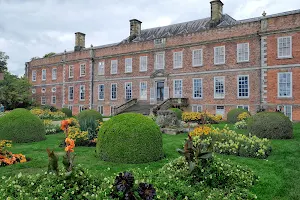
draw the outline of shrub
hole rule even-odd
[[[244,120],[240,121],[239,121],[234,124],[235,129],[247,129],[247,122]]]
[[[293,129],[292,122],[283,114],[279,112],[261,112],[256,114],[249,118],[247,122],[248,124],[248,131],[252,134],[257,136],[261,138],[278,139],[288,139],[293,138]]]
[[[193,130],[190,134],[195,142],[202,142],[206,144],[212,144],[214,152],[223,154],[240,156],[245,157],[251,157],[263,159],[267,158],[271,153],[272,148],[269,140],[265,139],[261,139],[255,136],[248,136],[236,133],[235,131],[229,129],[227,125],[222,129],[216,128],[212,128],[209,133],[209,127],[207,128],[200,127]]]
[[[40,106],[40,109],[45,110],[50,110],[52,112],[56,112],[59,110],[57,108],[51,105],[44,105]]]
[[[72,110],[71,110],[67,108],[63,108],[62,107],[61,112],[66,113],[64,114],[68,117],[72,117]]]
[[[222,115],[213,115],[207,112],[184,112],[182,115],[182,120],[186,122],[191,122],[208,123],[215,124],[220,122],[222,119]]]
[[[30,113],[28,110],[19,108],[12,111],[4,116],[0,118],[0,139],[11,140],[14,142],[18,143],[29,142],[33,142],[40,141],[46,139],[45,136],[45,128],[42,121],[36,116]]]
[[[180,120],[182,119],[182,110],[177,108],[172,108],[168,109],[176,113],[176,115],[179,121]]]
[[[238,115],[238,121],[246,120],[246,119],[250,117],[250,116],[249,112],[244,112]]]
[[[85,110],[78,114],[78,120],[80,125],[80,129],[83,131],[88,131],[88,139],[91,140],[97,138],[98,133],[98,129],[99,123],[103,121],[102,116],[100,113],[94,110]]]
[[[236,108],[238,109],[233,109],[228,112],[227,116],[227,120],[229,123],[233,123],[233,124],[237,122],[238,120],[239,122],[238,117],[241,113],[247,112],[246,113],[250,114],[247,110],[240,108]]]
[[[99,132],[96,151],[101,160],[122,163],[144,163],[153,161],[157,161],[163,157],[162,139],[162,135],[158,126],[155,122],[147,117],[140,114],[132,113],[125,113],[113,117],[108,121],[103,124]]]

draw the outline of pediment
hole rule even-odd
[[[166,77],[170,74],[165,73],[165,70],[156,70],[156,71],[152,73],[150,77],[153,78],[162,77]]]

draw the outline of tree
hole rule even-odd
[[[30,90],[31,86],[27,78],[23,77],[19,78],[15,75],[14,75],[7,71],[5,71],[4,74],[4,80],[0,81],[0,102],[4,105],[6,109],[12,109],[29,106],[31,102],[30,99]]]
[[[7,61],[9,58],[8,54],[7,56],[5,52],[0,51],[0,73],[6,71],[7,71]]]
[[[52,56],[56,54],[53,52],[49,52],[51,53],[45,54],[43,58],[51,57]]]

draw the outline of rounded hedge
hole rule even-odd
[[[235,109],[233,109],[228,112],[227,115],[227,121],[230,123],[236,123],[238,120],[238,115],[244,112],[248,112],[250,115],[250,112],[245,109],[239,108]]]
[[[113,117],[109,120],[103,124],[99,132],[96,150],[97,154],[102,160],[107,161],[119,163],[143,163],[160,160],[164,157],[163,151],[162,134],[157,124],[152,120],[147,117],[140,114],[134,113],[125,113]]]
[[[66,113],[64,114],[68,117],[72,117],[72,110],[71,110],[67,108],[63,108],[60,110],[64,113]]]
[[[78,120],[80,120],[78,121],[85,120],[93,118],[95,120],[100,120],[102,122],[103,120],[102,115],[98,112],[94,110],[85,110],[81,112],[80,112],[77,117],[78,117]]]
[[[12,111],[0,118],[0,140],[11,140],[16,143],[26,143],[39,141],[44,140],[46,139],[45,134],[46,136],[45,128],[43,122],[36,116],[31,113],[28,110],[21,108]]]
[[[175,112],[178,119],[179,120],[183,119],[182,118],[182,110],[177,108],[171,108],[168,110],[174,111]]]
[[[288,117],[287,117],[283,114],[279,112],[260,112],[250,117],[247,121],[248,126],[248,130],[251,134],[256,135],[256,136],[261,138],[276,139],[288,139],[293,138],[293,128],[292,123]]]

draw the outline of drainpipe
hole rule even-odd
[[[90,54],[91,60],[91,69],[90,67],[91,73],[91,82],[90,86],[91,88],[90,93],[91,91],[90,96],[90,109],[93,109],[94,101],[94,62],[95,64],[94,55],[94,49],[92,44],[91,46]]]

